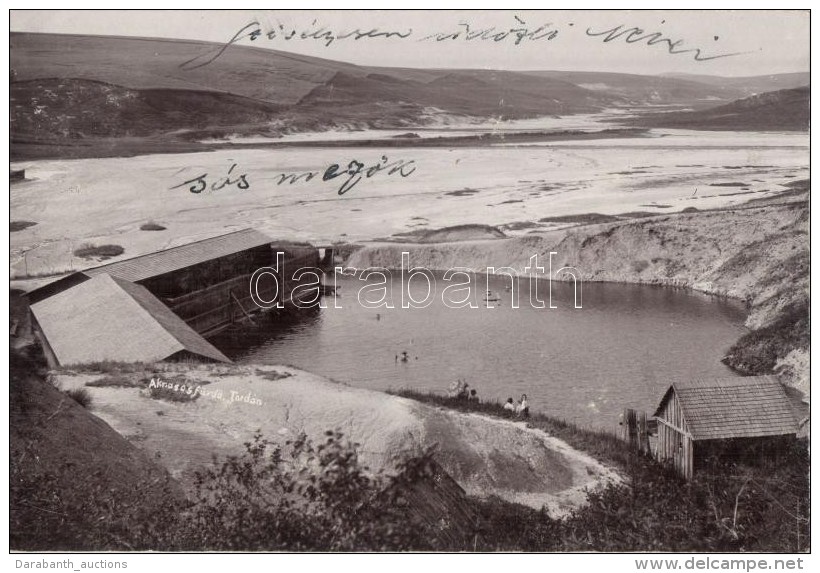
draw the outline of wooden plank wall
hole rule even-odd
[[[173,298],[161,297],[168,306],[193,329],[200,334],[211,334],[245,316],[245,312],[258,312],[260,308],[251,297],[250,286],[251,273],[247,272]],[[284,252],[283,267],[280,271],[278,300],[288,304],[291,292],[298,282],[292,280],[293,272],[304,267],[318,269],[318,250],[310,247],[289,247],[285,249],[265,246],[256,249],[198,265],[160,278],[174,283],[207,284],[202,280],[193,281],[193,270],[200,274],[209,269],[214,272],[214,276],[229,276],[230,272],[239,270],[241,263],[255,258],[260,264],[275,264],[276,252]],[[264,300],[272,300],[274,293],[273,284],[265,288],[261,282],[258,294]],[[310,283],[310,277],[305,277],[301,282]],[[257,270],[251,265],[244,265],[248,269]]]
[[[638,412],[630,408],[625,408],[623,413],[621,422],[622,428],[621,438],[627,443],[630,449],[634,449],[644,454],[651,454],[650,442],[649,440],[647,416],[645,411]]]
[[[687,430],[680,403],[674,391],[658,418],[658,440],[656,454],[658,461],[663,462],[671,461],[677,472],[686,479],[691,479],[694,468],[694,443],[691,436]]]
[[[232,291],[247,311],[255,311],[260,310],[250,297],[250,275],[244,275],[174,299],[166,299],[166,302],[173,311],[198,333],[202,334],[232,323],[234,319],[242,317],[242,311],[236,307],[236,302],[231,296]],[[273,296],[273,291],[262,289],[259,294],[266,300]]]

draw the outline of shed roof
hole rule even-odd
[[[82,271],[85,275],[94,276],[105,273],[129,281],[136,282],[178,270],[211,260],[223,257],[249,249],[272,243],[274,239],[254,229],[244,229],[238,231],[124,260],[114,262]]]
[[[309,244],[283,240],[276,240],[254,229],[243,229],[238,231],[159,251],[75,272],[30,291],[26,295],[32,304],[40,301],[68,289],[90,277],[107,274],[132,282],[138,282],[208,261],[217,259],[247,250],[276,242],[277,249],[297,250],[307,248],[316,249]]]
[[[700,440],[757,437],[795,434],[797,430],[796,421],[788,399],[779,381],[773,376],[755,376],[686,381],[673,383],[663,397],[654,415],[659,416],[674,392],[678,398],[687,427],[694,440]]]
[[[218,361],[231,361],[192,329],[144,287],[102,273],[85,282],[32,305],[31,309],[54,354],[61,365],[77,364],[102,361],[151,362],[167,358],[181,351],[185,351]]]

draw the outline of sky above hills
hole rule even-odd
[[[809,16],[807,11],[699,11],[695,10],[639,11],[290,11],[261,10],[233,11],[10,11],[10,31],[177,38],[274,49],[371,66],[427,68],[472,68],[525,70],[589,70],[644,74],[678,73],[743,76],[809,71]],[[219,51],[204,49],[201,63],[219,55]]]

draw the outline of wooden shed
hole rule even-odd
[[[280,254],[283,268],[279,270],[278,284],[268,280],[259,282],[256,293],[265,300],[278,296],[283,304],[293,303],[291,296],[297,285],[311,282],[309,275],[300,280],[293,280],[293,272],[303,267],[318,268],[320,262],[318,249],[308,244],[289,241],[277,241],[251,228],[237,231],[78,271],[29,292],[27,297],[32,307],[64,292],[78,292],[76,288],[97,276],[106,275],[119,281],[142,286],[201,336],[211,336],[234,323],[236,318],[249,315],[248,309],[259,310],[251,295],[251,278],[257,269],[276,265]],[[82,304],[89,302],[80,299],[66,299],[67,304]]]
[[[231,362],[226,356],[195,331],[143,286],[104,274],[98,274],[83,283],[32,305],[31,310],[35,332],[43,347],[45,355],[51,367],[55,367],[112,360],[127,362],[151,362],[173,358],[195,357],[211,361]]]
[[[665,393],[654,415],[658,429],[655,456],[661,462],[672,463],[680,475],[687,479],[692,478],[699,455],[717,442],[738,440],[746,442],[781,436],[796,436],[797,424],[789,401],[780,382],[773,376],[739,377],[673,383]]]

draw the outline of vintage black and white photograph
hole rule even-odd
[[[119,552],[105,556],[75,555],[67,568],[125,568],[127,554],[145,552],[442,552],[630,553],[625,570],[703,569],[697,563],[651,561],[652,553],[755,554],[755,569],[799,569],[811,549],[809,435],[810,271],[810,15],[808,10],[10,10],[9,47],[10,216],[9,541],[16,569],[57,567],[45,552]]]

